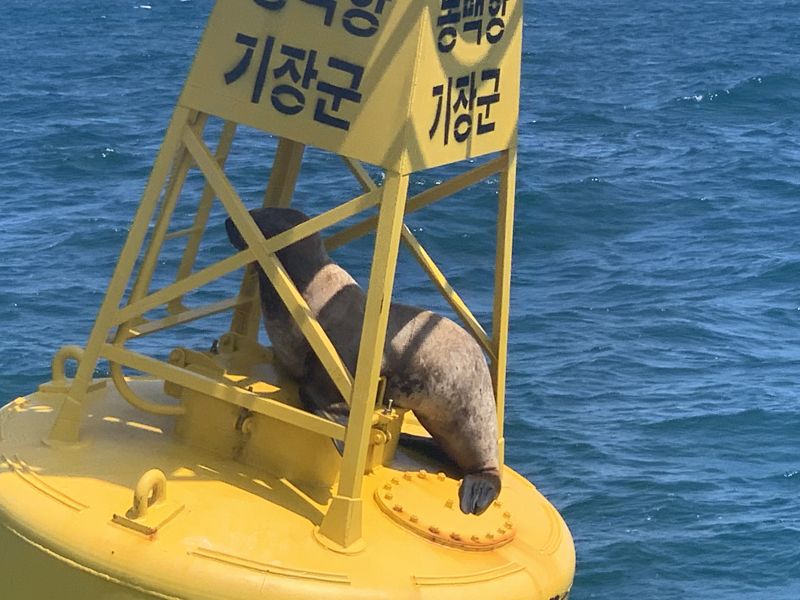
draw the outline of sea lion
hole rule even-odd
[[[381,372],[387,379],[387,395],[398,407],[410,409],[447,455],[462,469],[464,476],[459,489],[460,507],[463,513],[482,514],[500,493],[501,481],[498,459],[496,411],[490,372],[481,348],[467,332],[451,320],[430,311],[393,302],[390,308]],[[355,280],[328,256],[320,234],[313,234],[278,251],[278,258],[350,371],[355,373],[366,295]],[[298,383],[302,400],[309,410],[345,423],[349,408],[263,271],[258,267],[260,296],[265,326],[278,362]],[[301,211],[283,208],[262,208],[249,212],[266,239],[309,219]],[[226,230],[232,245],[239,250],[246,248],[246,243],[230,218],[226,220]]]

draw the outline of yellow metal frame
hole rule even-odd
[[[139,370],[171,383],[322,435],[345,441],[339,483],[317,534],[334,548],[353,549],[362,538],[362,482],[368,459],[370,437],[398,253],[401,240],[489,357],[497,407],[500,463],[504,453],[503,432],[516,163],[516,112],[498,128],[498,136],[489,145],[433,151],[424,136],[417,138],[429,146],[413,149],[391,146],[401,154],[384,159],[384,183],[378,187],[358,160],[342,155],[345,165],[363,188],[363,193],[266,241],[225,173],[225,165],[233,145],[238,123],[226,118],[214,153],[203,140],[209,117],[223,113],[199,109],[202,85],[218,89],[220,78],[206,80],[205,64],[216,60],[202,43],[191,75],[171,120],[85,349],[70,347],[55,359],[52,388],[65,396],[47,440],[49,444],[78,444],[97,362],[107,359],[114,384],[123,398],[139,409],[157,414],[179,416],[187,410],[180,404],[158,404],[138,396],[126,382],[123,367]],[[255,343],[261,323],[255,262],[262,268],[350,408],[350,418],[346,427],[175,364],[152,358],[125,348],[128,341],[218,314],[231,311],[230,333]],[[499,177],[493,311],[491,332],[484,328],[404,221],[404,216],[493,176]],[[321,231],[377,206],[378,212],[325,238],[329,251],[371,232],[376,232],[356,371],[351,373],[276,256],[277,251],[310,234]],[[412,31],[418,42],[394,35],[393,40],[407,50],[407,62],[379,50],[369,60],[388,60],[413,75],[414,84],[428,86],[461,65],[457,56],[437,55],[442,64],[428,70],[417,68],[423,61],[419,52],[436,52],[424,33],[430,8],[421,12]],[[195,271],[200,246],[215,198],[219,200],[247,243],[247,249]],[[263,202],[264,206],[290,206],[304,155],[305,143],[280,136]],[[407,197],[411,165],[428,166],[479,155],[499,148],[499,152],[479,165],[413,197]],[[503,94],[512,93],[514,111],[517,103],[521,7],[517,1],[514,5],[507,46],[498,46],[495,55],[515,81],[504,83]],[[190,227],[170,232],[170,224],[191,168],[199,170],[206,181]],[[238,295],[199,307],[188,307],[185,298],[190,292],[245,267]],[[165,241],[186,237],[186,245],[173,283],[155,291],[150,289]],[[386,27],[400,33],[419,8],[405,7],[394,12]],[[77,372],[69,387],[62,371],[65,358],[78,360]],[[353,140],[324,137],[323,147],[346,147]],[[219,18],[207,33],[212,42],[226,24]],[[478,65],[477,47],[469,50],[464,64]],[[427,97],[413,94],[407,98],[409,109]],[[148,320],[146,313],[165,308],[166,316]],[[376,89],[375,94],[394,94],[389,85]],[[413,123],[410,116],[402,135],[411,136]],[[298,140],[317,134],[306,128]],[[220,97],[213,101],[230,112]],[[302,27],[296,35],[308,35]]]
[[[96,363],[103,358],[109,361],[112,378],[121,395],[139,409],[163,415],[181,415],[183,406],[156,404],[139,397],[127,386],[121,367],[129,367],[239,406],[345,442],[339,485],[319,533],[344,549],[361,539],[361,483],[364,474],[397,257],[401,239],[489,357],[495,385],[499,428],[502,433],[508,324],[515,157],[513,148],[461,175],[408,199],[408,175],[388,172],[383,186],[376,186],[358,161],[344,160],[365,190],[363,194],[269,240],[265,240],[222,169],[234,139],[235,125],[226,122],[215,156],[200,137],[208,116],[177,107],[84,352],[71,349],[70,358],[80,358],[78,368],[48,439],[49,444],[77,444]],[[233,311],[230,331],[255,340],[260,325],[255,274],[251,263],[256,261],[262,267],[352,410],[347,427],[185,369],[126,349],[126,341],[227,311]],[[492,336],[485,330],[404,222],[403,216],[494,175],[499,175],[496,274]],[[274,253],[296,240],[357,215],[377,205],[380,212],[328,237],[325,243],[331,250],[373,231],[377,231],[357,369],[351,374]],[[219,198],[248,244],[248,249],[192,273],[213,198]],[[288,207],[300,167],[304,146],[281,138],[263,204]],[[196,164],[207,180],[192,227],[170,233],[167,229],[189,169]],[[238,296],[197,308],[186,308],[183,298],[190,292],[247,265]],[[189,237],[174,283],[153,292],[149,289],[163,242],[179,236]],[[127,300],[121,304],[139,254],[144,255]],[[156,320],[146,320],[145,313],[165,306],[169,316]],[[148,227],[155,216],[155,225],[147,247],[142,251]],[[110,331],[117,330],[109,342]]]

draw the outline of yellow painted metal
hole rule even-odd
[[[65,365],[67,360],[71,360],[79,363],[84,354],[83,348],[75,345],[69,345],[61,348],[55,353],[51,362],[51,375],[52,379],[49,383],[40,385],[39,390],[45,392],[51,392],[66,393],[69,389],[69,383],[66,376]]]
[[[400,237],[408,185],[408,176],[389,172],[384,183],[371,271],[358,354],[358,363],[350,397],[350,410],[339,486],[320,529],[320,534],[343,548],[355,545],[362,539],[362,504],[361,487],[367,456],[371,417],[377,392]]]
[[[205,231],[213,204],[214,195],[210,185],[206,184],[204,188],[200,199],[192,226],[185,230],[166,235],[165,240],[174,239],[178,237],[188,236],[186,246],[176,276],[177,281],[184,279],[190,275],[196,261],[203,235]],[[230,152],[233,142],[237,127],[236,122],[226,121],[224,125],[215,157],[220,166],[224,167]],[[167,304],[170,313],[176,314],[187,310],[180,298],[171,301]]]
[[[511,267],[517,151],[515,145],[506,151],[507,165],[499,179],[494,297],[493,316],[493,341],[495,346],[494,359],[491,366],[496,399],[498,424],[500,463],[504,463],[504,423],[508,333],[510,306]]]
[[[177,416],[185,413],[185,407],[178,405],[164,404],[160,404],[153,402],[141,397],[131,389],[126,380],[122,369],[123,363],[112,359],[113,356],[121,356],[127,358],[127,363],[134,363],[138,357],[133,353],[120,349],[115,346],[106,345],[103,354],[104,357],[109,359],[109,370],[115,387],[122,397],[139,410],[153,414],[171,416]]]
[[[170,357],[171,363],[218,381],[233,384],[240,393],[241,403],[221,402],[211,394],[179,384],[171,384],[164,389],[167,393],[180,399],[187,412],[176,420],[176,436],[182,443],[201,448],[258,468],[273,475],[285,478],[294,485],[330,488],[338,475],[341,459],[330,439],[344,439],[345,427],[315,416],[302,409],[296,384],[273,364],[271,351],[256,345],[246,337],[229,335],[220,340],[219,353],[214,355],[177,348]]]
[[[185,509],[185,505],[167,499],[167,481],[166,476],[160,469],[150,469],[140,477],[133,490],[133,503],[124,514],[113,514],[112,522],[142,534],[150,536],[154,535],[176,517]]]
[[[375,191],[378,187],[360,162],[356,160],[346,157],[342,157],[345,164],[365,191]]]
[[[188,292],[217,279],[240,268],[252,260],[252,253],[244,251],[213,264],[185,278],[148,295],[109,316],[109,326],[118,325],[122,326],[135,317],[146,313],[184,295]]]
[[[3,596],[20,600],[98,600],[117,599],[247,600],[259,598],[458,598],[462,600],[494,598],[548,600],[562,597],[571,585],[574,563],[573,543],[563,520],[531,484],[506,468],[502,495],[485,524],[497,525],[506,513],[512,515],[514,537],[496,548],[464,549],[429,540],[399,525],[373,497],[388,485],[424,470],[432,474],[446,469],[424,456],[400,450],[399,467],[385,466],[363,477],[363,550],[356,554],[337,553],[320,544],[314,532],[324,518],[334,488],[295,473],[267,470],[263,462],[269,443],[307,464],[327,463],[328,475],[335,474],[338,455],[329,440],[317,435],[318,447],[290,429],[260,429],[267,421],[251,424],[236,411],[223,414],[224,402],[202,402],[200,395],[189,400],[198,414],[213,406],[212,419],[196,416],[177,441],[172,434],[175,418],[143,414],[128,405],[110,384],[94,394],[83,432],[92,443],[59,451],[39,443],[52,424],[63,395],[36,393],[0,409],[0,579]],[[427,494],[436,506],[419,506],[419,517],[443,531],[480,531],[481,518],[455,514],[437,516],[456,495],[457,482],[448,475],[443,482],[436,482],[407,501],[414,504]],[[165,500],[151,505],[142,518],[129,513],[136,495],[149,498],[154,481],[144,476],[155,468],[165,474]],[[129,382],[138,394],[167,403],[160,380],[137,379]],[[217,360],[233,371],[236,357],[220,355]]]
[[[493,159],[460,175],[454,177],[422,192],[408,199],[406,207],[406,214],[410,214],[435,202],[456,193],[489,177],[500,172],[507,163],[505,155]],[[377,223],[377,216],[369,217],[330,236],[325,240],[326,248],[330,251],[374,231]]]
[[[233,386],[220,377],[210,376],[206,373],[183,369],[180,361],[168,364],[129,350],[122,349],[107,343],[103,349],[103,356],[114,362],[153,374],[180,387],[195,391],[239,407],[273,417],[335,439],[344,439],[344,427],[304,411],[258,395],[245,389]],[[130,402],[144,412],[160,415],[185,415],[185,407],[168,403],[162,404],[139,397]],[[130,401],[123,389],[117,388],[123,398]]]
[[[180,101],[183,106],[229,119],[404,174],[505,149],[513,144],[518,110],[523,1],[505,0],[490,3],[482,17],[469,19],[471,29],[459,32],[452,24],[461,21],[458,9],[444,10],[439,0],[383,1],[362,10],[337,8],[334,3],[287,2],[283,0],[229,0],[215,6]],[[294,58],[294,67],[304,75],[294,82],[279,75],[288,55]]]
[[[183,129],[187,126],[191,113],[189,109],[177,106],[173,115],[127,238],[86,346],[84,358],[80,363],[74,380],[47,440],[52,444],[73,444],[79,441],[80,428],[84,415],[87,391],[103,344],[112,325],[112,319],[121,301],[149,227],[150,220],[155,210],[161,191],[168,176],[172,160],[180,147]]]
[[[502,498],[482,517],[459,513],[452,467],[399,445],[400,434],[427,435],[412,415],[383,406],[380,373],[399,245],[401,239],[489,357],[497,405],[501,465],[508,334],[522,0],[491,0],[471,16],[439,0],[304,2],[293,0],[227,0],[215,6],[85,349],[66,346],[53,359],[53,381],[0,411],[0,547],[14,548],[14,559],[0,562],[0,582],[31,570],[18,556],[53,575],[20,581],[21,599],[48,597],[80,584],[80,598],[170,598],[199,599],[391,597],[563,599],[574,573],[574,548],[565,523],[533,486],[505,466]],[[495,175],[499,175],[493,317],[490,337],[404,222],[404,216]],[[325,238],[329,250],[372,232],[376,233],[356,370],[351,373],[276,256],[281,248],[375,208],[379,211]],[[307,144],[338,153],[363,192],[266,241],[224,170],[240,123],[273,133],[279,139],[262,205],[285,207],[292,203]],[[346,427],[310,413],[301,406],[297,385],[274,364],[272,351],[257,344],[260,322],[256,265],[263,270],[351,410]],[[227,311],[232,313],[230,329],[210,353],[175,347],[167,362],[126,348],[127,342]],[[215,200],[233,220],[249,247],[194,271]],[[409,176],[413,171],[488,155],[484,162],[408,199]],[[205,182],[190,228],[170,230],[190,170],[198,169]],[[193,291],[244,267],[238,295],[194,307],[185,304]],[[186,244],[173,283],[150,290],[165,242],[186,237]],[[205,126],[212,117],[225,121],[214,154],[206,143]],[[91,379],[100,359],[108,360],[113,385]],[[383,183],[377,185],[361,161],[384,168]],[[65,378],[64,360],[79,362],[74,380]],[[128,379],[124,367],[147,374]],[[345,441],[341,457],[331,440]]]
[[[441,294],[448,302],[470,332],[491,359],[495,359],[495,346],[489,338],[481,324],[469,309],[456,291],[451,286],[444,275],[408,227],[404,225],[402,232],[402,239]]]
[[[342,397],[346,399],[351,398],[353,383],[353,376],[339,355],[335,347],[299,292],[288,274],[275,256],[266,256],[259,263],[284,302],[322,364],[328,372]]]
[[[130,294],[129,303],[134,303],[147,294],[165,238],[168,233],[171,219],[181,194],[191,163],[192,156],[183,148],[179,153],[174,166],[173,171],[160,204],[160,210],[153,229],[148,246],[143,256],[133,288]],[[193,116],[192,123],[187,126],[201,136],[209,116],[201,113]]]
[[[300,170],[305,149],[305,145],[288,138],[280,138],[268,185],[265,191],[263,207],[288,207],[291,203],[292,197]]]
[[[289,207],[299,174],[305,149],[304,145],[286,138],[280,138],[277,147],[268,183],[265,192],[263,206],[268,207]],[[252,340],[257,340],[260,326],[260,302],[253,302],[238,306],[231,319],[230,331],[247,337]],[[239,297],[253,298],[257,296],[258,288],[257,274],[255,265],[250,263],[245,270],[240,286]]]
[[[162,319],[149,321],[134,326],[124,333],[126,338],[141,337],[155,333],[163,330],[234,309],[246,304],[252,303],[253,297],[242,297],[238,296],[193,309],[185,308],[181,311],[170,315]]]
[[[416,472],[408,471],[401,476],[386,478],[384,484],[375,490],[375,500],[384,513],[404,528],[427,540],[443,545],[469,551],[484,551],[493,550],[512,542],[516,535],[515,516],[499,501],[493,503],[478,520],[461,513],[455,500],[458,494],[458,482],[446,476],[444,472],[434,474],[422,469]]]
[[[249,247],[249,251],[255,257],[305,335],[315,353],[331,376],[335,384],[344,398],[349,398],[352,378],[329,338],[311,312],[300,294],[276,258],[265,250],[266,241],[225,175],[213,159],[204,143],[194,132],[187,128],[184,133],[184,142],[223,204]],[[294,232],[287,232],[287,237]]]
[[[256,267],[254,263],[250,263],[245,268],[240,285],[238,297],[240,303],[234,308],[229,331],[257,341],[260,329],[261,307],[258,297],[259,286]]]

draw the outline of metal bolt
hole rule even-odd
[[[500,501],[495,501],[494,504],[495,507],[500,508],[502,507],[502,502]]]
[[[427,479],[427,473],[424,469],[419,471],[418,476],[421,479]]]
[[[396,504],[395,506],[394,504],[393,510],[397,512],[403,512],[403,508],[402,505],[398,504]]]
[[[437,475],[438,480],[440,481],[444,481],[446,480],[446,476],[445,473],[441,472],[440,471]]]
[[[170,352],[168,360],[171,364],[182,366],[186,366],[186,357],[184,351],[178,348],[176,348]]]
[[[392,485],[388,483],[383,486],[383,489],[387,490],[391,490],[392,489]]]
[[[503,513],[503,517],[506,519],[510,519],[511,517],[511,513],[507,511]]]
[[[252,417],[253,413],[247,409],[241,408],[239,412],[235,426],[236,430],[242,433],[250,433],[245,431],[246,425],[252,432]],[[250,423],[248,426],[248,421]]]
[[[453,508],[454,503],[452,499],[448,499],[445,503],[445,507],[449,509]]]
[[[488,539],[494,539],[494,534],[492,533],[487,533],[485,537]]]
[[[504,526],[507,529],[511,529],[513,528],[513,524],[510,522],[506,522],[505,521]]]
[[[453,540],[457,541],[461,541],[462,538],[461,537],[458,533],[453,532],[450,536]]]
[[[384,498],[387,500],[391,500],[393,499],[393,495],[390,493],[388,493],[384,495]]]
[[[392,477],[391,482],[394,485],[398,485],[400,483],[398,479],[397,478],[393,478]]]
[[[405,480],[410,481],[413,479],[412,474],[408,472],[405,472],[403,476]]]
[[[411,514],[409,518],[412,523],[416,523],[419,521],[419,517],[416,515]]]
[[[430,532],[434,534],[438,534],[440,533],[440,529],[438,527],[434,526],[430,526],[429,529]]]
[[[470,537],[473,542],[478,542],[480,541],[480,537],[477,535],[474,535]]]
[[[505,529],[499,527],[497,531],[499,535],[504,535],[506,533]]]

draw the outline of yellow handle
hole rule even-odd
[[[158,469],[151,469],[142,475],[137,484],[134,491],[134,499],[131,517],[137,519],[145,516],[150,506],[162,502],[166,500],[166,477],[162,471]]]
[[[80,346],[74,345],[70,345],[60,348],[56,353],[52,361],[52,381],[56,384],[66,384],[65,365],[66,360],[74,360],[79,363],[82,358],[85,351]]]

